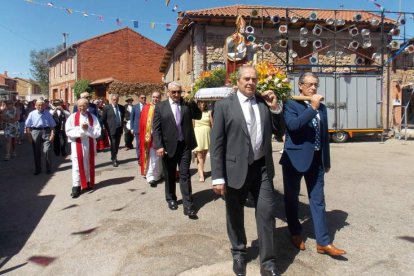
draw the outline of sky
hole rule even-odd
[[[312,0],[287,0],[283,1],[269,0],[170,0],[168,7],[165,0],[22,0],[0,0],[0,74],[7,70],[10,77],[16,77],[31,78],[30,69],[30,51],[53,47],[63,43],[63,33],[67,33],[67,45],[125,27],[128,27],[165,47],[176,27],[177,12],[240,4],[286,7],[319,8],[328,9],[355,9],[373,11],[380,11],[376,4],[382,5],[386,10],[395,12],[402,11],[414,14],[414,0],[324,0],[318,1]],[[406,27],[407,38],[414,38],[414,19],[409,18]],[[134,28],[134,21],[138,21],[138,28]],[[167,31],[167,24],[171,24],[171,31]],[[99,16],[104,17],[100,21]],[[151,26],[151,22],[156,24]]]

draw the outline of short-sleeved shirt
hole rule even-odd
[[[33,111],[29,113],[27,120],[26,118],[25,126],[28,128],[54,128],[56,125],[56,123],[49,111],[45,110],[44,109],[41,113],[37,110],[33,110]]]

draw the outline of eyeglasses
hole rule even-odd
[[[146,99],[146,97],[140,97],[140,99]]]
[[[319,87],[319,83],[303,83],[301,84],[308,88],[312,87],[313,85],[316,89],[317,88]]]
[[[170,93],[173,94],[180,94],[183,92],[180,90],[170,90]]]

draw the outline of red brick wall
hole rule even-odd
[[[91,81],[104,78],[111,77],[117,80],[127,82],[138,82],[161,83],[162,74],[158,70],[163,56],[164,50],[162,46],[147,38],[127,28],[105,35],[91,39],[81,44],[78,49],[78,79],[87,79]]]

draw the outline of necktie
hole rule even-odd
[[[178,103],[174,102],[176,103],[173,104],[175,108],[175,116],[177,131],[177,137],[179,141],[183,140],[182,132],[181,127],[181,114]]]
[[[253,152],[253,160],[248,160],[250,161],[254,161],[254,154],[256,151],[256,147],[257,129],[257,125],[256,118],[252,104],[253,99],[254,100],[253,96],[252,98],[247,99],[248,103],[250,118],[250,125],[249,132],[252,146]]]
[[[321,143],[320,138],[320,126],[319,121],[316,114],[316,116],[312,119],[312,124],[315,130],[315,150],[320,150]]]
[[[120,127],[121,125],[121,120],[119,110],[117,104],[115,107],[116,113],[117,127]]]

